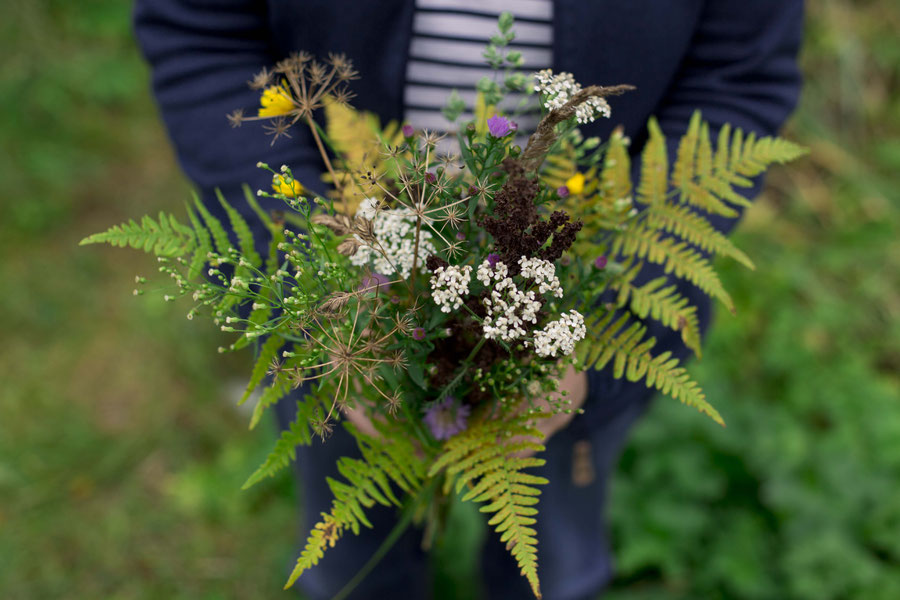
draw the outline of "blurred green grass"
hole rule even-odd
[[[146,256],[123,250],[76,247],[83,236],[148,211],[179,210],[190,189],[178,173],[147,90],[147,74],[130,36],[127,0],[37,0],[4,5],[0,22],[0,182],[0,277],[8,283],[0,300],[0,591],[3,598],[201,598],[276,597],[294,551],[296,499],[289,476],[244,493],[238,487],[270,445],[270,431],[247,432],[245,420],[228,405],[222,381],[245,368],[245,357],[222,358],[212,350],[222,341],[201,322],[189,321],[153,295],[131,297],[133,275],[151,275],[155,267]],[[766,599],[900,599],[900,217],[900,37],[900,16],[890,0],[834,1],[810,4],[804,61],[808,87],[787,134],[813,149],[804,163],[771,174],[768,192],[749,213],[736,238],[759,265],[755,274],[725,265],[725,276],[739,307],[738,316],[721,315],[694,370],[730,425],[724,430],[668,400],[659,401],[634,433],[613,488],[610,511],[620,576],[608,597],[618,600],[711,598]]]

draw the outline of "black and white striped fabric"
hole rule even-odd
[[[407,68],[404,95],[405,120],[417,128],[445,132],[456,129],[441,112],[452,89],[456,89],[468,107],[463,119],[472,119],[476,95],[476,82],[484,76],[494,76],[482,55],[492,35],[497,32],[497,19],[502,12],[510,10],[516,17],[516,38],[508,48],[522,52],[524,63],[523,72],[529,73],[552,67],[552,33],[553,0],[416,0],[410,55]],[[528,105],[515,119],[525,137],[536,127],[539,117],[536,96],[532,96]],[[501,107],[508,112],[517,107],[526,94],[509,94]],[[454,139],[445,139],[442,150],[452,151],[456,144]]]

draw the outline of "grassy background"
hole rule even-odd
[[[246,421],[227,404],[227,374],[246,368],[242,356],[223,359],[212,350],[222,342],[203,322],[189,322],[155,296],[131,297],[133,275],[153,275],[153,262],[136,252],[75,246],[84,235],[145,212],[178,210],[188,194],[148,96],[147,74],[129,34],[129,2],[121,0],[30,0],[3,4],[0,25],[0,273],[0,332],[0,595],[4,598],[195,598],[286,597],[278,591],[293,551],[296,500],[288,477],[245,493],[238,488],[271,443],[270,431],[247,432]],[[738,317],[721,316],[694,371],[730,425],[723,430],[670,401],[659,401],[634,433],[614,485],[610,510],[620,576],[608,597],[616,600],[714,598],[792,600],[900,598],[900,183],[900,15],[890,0],[811,2],[804,61],[808,87],[788,135],[810,146],[813,154],[800,165],[772,174],[768,192],[750,211],[736,238],[759,265],[755,274],[726,266],[725,277],[739,307]]]

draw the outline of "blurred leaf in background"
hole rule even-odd
[[[242,493],[239,486],[265,456],[273,431],[248,433],[245,419],[229,406],[221,383],[228,371],[248,368],[240,356],[230,368],[214,350],[221,342],[205,325],[182,318],[190,307],[163,303],[158,294],[131,296],[135,274],[147,275],[156,289],[166,285],[145,255],[113,249],[87,251],[76,244],[84,235],[142,213],[180,209],[190,190],[179,174],[150,97],[147,74],[130,32],[130,2],[122,0],[49,1],[5,2],[0,9],[0,204],[0,280],[5,282],[0,305],[0,597],[13,599],[80,598],[211,598],[261,597],[258,589],[280,590],[293,550],[293,536],[285,534],[296,521],[296,504],[289,475],[264,488]]]

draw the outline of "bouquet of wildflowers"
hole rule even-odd
[[[246,485],[252,485],[290,464],[296,447],[327,436],[340,423],[356,438],[362,458],[341,457],[332,507],[313,528],[287,585],[292,584],[344,535],[368,524],[365,510],[376,504],[403,506],[405,517],[437,518],[429,507],[452,495],[479,504],[539,598],[537,520],[540,488],[547,481],[528,470],[543,464],[540,421],[574,410],[566,396],[555,391],[565,370],[613,367],[615,376],[640,381],[722,422],[696,383],[668,352],[657,353],[641,319],[652,318],[680,333],[685,344],[700,354],[697,313],[666,276],[639,285],[635,280],[644,265],[653,262],[731,307],[730,299],[711,264],[710,254],[723,254],[751,266],[750,259],[707,222],[708,214],[731,215],[748,202],[737,191],[772,163],[789,161],[803,152],[790,142],[721,129],[715,147],[699,114],[694,116],[670,173],[664,137],[652,119],[637,185],[633,185],[627,139],[618,131],[605,141],[582,137],[577,126],[611,116],[607,97],[629,91],[629,86],[580,86],[570,74],[541,71],[530,82],[515,73],[522,59],[504,46],[512,37],[507,17],[486,56],[498,77],[482,81],[475,119],[460,123],[451,154],[441,135],[393,123],[382,128],[375,117],[353,110],[348,85],[357,75],[347,58],[333,55],[323,62],[303,53],[287,58],[251,82],[262,93],[255,117],[231,114],[233,124],[262,119],[273,137],[289,136],[292,127],[308,128],[322,155],[330,190],[324,197],[306,191],[312,182],[297,182],[289,165],[271,169],[274,190],[257,193],[283,201],[286,211],[268,214],[249,193],[246,199],[270,233],[269,251],[260,255],[245,219],[220,195],[233,234],[199,201],[188,207],[186,223],[168,214],[120,225],[84,240],[139,248],[157,254],[161,270],[173,277],[177,291],[166,299],[185,297],[194,302],[187,317],[203,313],[236,339],[225,351],[253,345],[256,358],[243,401],[261,386],[250,425],[293,388],[305,386],[296,419]],[[519,132],[514,115],[497,112],[506,91],[525,87],[536,93],[543,117],[534,132]],[[462,110],[451,96],[445,114],[457,120]],[[597,299],[611,290],[616,301],[599,304]]]

